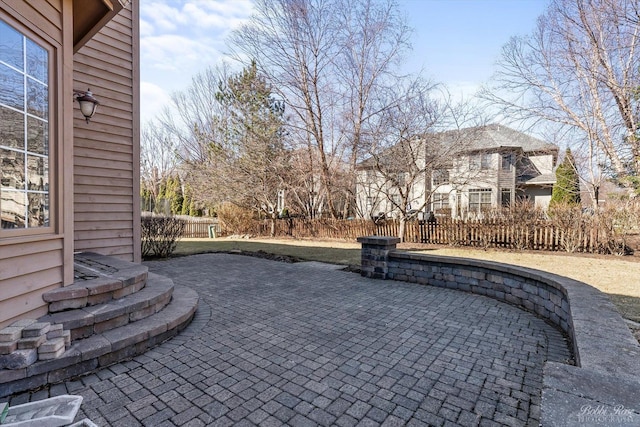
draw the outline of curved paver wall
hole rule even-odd
[[[566,290],[555,281],[511,266],[468,259],[405,253],[398,252],[389,254],[387,279],[391,279],[449,288],[486,296],[522,307],[543,317],[562,329],[569,337],[573,339],[573,327]]]
[[[640,425],[640,400],[630,397],[640,395],[640,347],[616,309],[605,294],[587,284],[561,276],[532,269],[487,261],[402,252],[394,249],[400,239],[374,236],[358,238],[362,248],[362,275],[367,277],[398,280],[465,291],[490,297],[518,306],[535,313],[559,327],[569,338],[577,366],[572,366],[549,362],[545,367],[542,413],[542,425]]]

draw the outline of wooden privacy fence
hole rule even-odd
[[[219,236],[222,231],[220,225],[217,221],[207,220],[203,221],[199,220],[184,220],[185,224],[184,231],[182,237],[187,238],[204,238],[211,237],[210,230],[211,226],[215,232],[214,236]]]
[[[521,223],[509,222],[498,219],[472,220],[459,220],[447,218],[438,218],[436,222],[418,221],[405,222],[405,242],[497,248],[524,249],[577,252],[607,252],[604,248],[611,247],[611,234],[600,232],[597,226],[580,224],[570,229],[562,229],[554,225],[549,221],[539,220],[533,223]],[[300,238],[337,239],[354,240],[358,237],[367,235],[390,236],[398,236],[400,224],[398,220],[386,220],[376,224],[370,220],[346,220],[324,219],[308,220],[296,218],[286,218],[276,220],[275,235]],[[209,225],[215,225],[216,236],[236,234],[247,234],[259,236],[270,236],[271,220],[255,220],[246,223],[242,230],[226,230],[224,225],[210,219],[194,221],[187,220],[183,237],[209,237]]]
[[[577,251],[590,252],[596,252],[600,250],[598,239],[598,230],[594,227],[580,227],[576,229],[564,230],[554,225],[549,221],[540,221],[530,224],[517,224],[505,222],[498,220],[460,220],[446,219],[433,223],[422,221],[413,222],[409,227],[417,230],[412,239],[404,239],[407,241],[424,243],[482,247],[484,248],[495,247],[515,249],[554,250],[566,250],[570,247]]]

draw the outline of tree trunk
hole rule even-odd
[[[276,227],[276,222],[277,216],[276,212],[273,212],[271,215],[271,220],[270,235],[271,237],[275,237]]]
[[[404,216],[404,215],[399,217],[399,225],[398,238],[400,238],[401,242],[404,242],[405,238],[404,240],[406,225],[406,220]]]

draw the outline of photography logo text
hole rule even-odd
[[[615,422],[619,423],[624,422],[632,422],[634,417],[634,413],[632,409],[627,409],[622,405],[611,407],[603,405],[583,405],[580,409],[578,416],[578,421],[588,423],[604,423],[608,422],[611,423]]]

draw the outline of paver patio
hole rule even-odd
[[[522,310],[482,296],[406,283],[373,280],[320,263],[289,264],[236,255],[206,254],[146,263],[151,271],[171,277],[176,283],[194,288],[201,297],[199,309],[191,325],[177,337],[132,360],[45,390],[13,396],[11,405],[67,393],[83,395],[84,400],[78,419],[89,416],[98,426],[313,425],[538,425],[543,364],[547,360],[565,362],[570,356],[563,335],[542,320]]]

